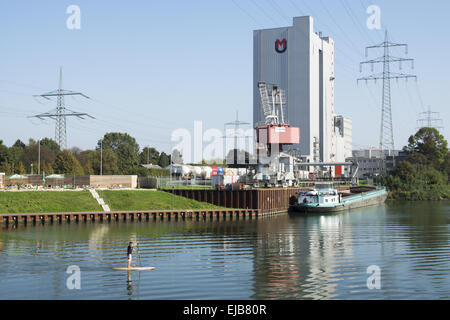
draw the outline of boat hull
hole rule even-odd
[[[341,203],[335,205],[309,204],[295,204],[291,207],[291,211],[292,211],[310,214],[333,214],[351,210],[353,209],[383,204],[386,201],[388,194],[385,189],[369,192],[363,193],[356,195],[351,196],[343,199]]]

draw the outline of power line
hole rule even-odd
[[[352,63],[345,64],[343,63],[339,60],[335,60],[335,63],[340,66],[347,70],[352,72],[356,72],[356,70],[352,68],[354,61],[354,59],[352,58],[345,52],[338,47],[333,47],[336,52],[342,53],[342,57],[344,57],[348,59]],[[304,4],[310,11],[314,17],[316,26],[319,30],[321,29],[319,26],[324,23],[319,22],[316,15],[315,14],[305,2],[303,2]],[[291,0],[290,1],[290,2],[295,9],[302,15],[307,15]],[[306,36],[308,35],[304,32],[302,33]],[[332,30],[332,28],[328,27],[329,30]],[[345,43],[347,46],[347,42],[342,42]]]
[[[0,79],[0,82],[8,83],[13,85],[15,86],[28,87],[37,89],[42,90],[49,90],[46,88],[44,88],[37,86],[29,84],[21,83],[13,81],[8,80]]]
[[[335,20],[333,15],[330,12],[327,7],[323,2],[324,1],[320,0],[320,2],[322,6],[333,22],[341,31],[349,41],[355,52],[357,52],[359,51],[356,47],[351,39],[347,34],[342,28],[339,23]]]
[[[361,27],[361,25],[357,23],[358,18],[355,15],[353,10],[346,0],[340,0],[342,5],[358,31],[362,36],[363,38],[367,38],[368,39],[370,43],[374,43],[374,42],[368,33],[366,29],[366,28]],[[362,28],[362,32],[361,30]]]
[[[291,21],[291,20],[276,3],[271,0],[267,0],[267,1],[271,6],[282,18],[287,20],[289,24]]]
[[[259,26],[262,26],[262,24],[253,17],[247,10],[242,7],[234,0],[232,0],[232,1],[236,7],[237,7],[249,17]]]
[[[279,23],[277,22],[269,15],[268,14],[264,9],[264,8],[259,5],[255,0],[251,0],[256,7],[270,20],[276,25]]]
[[[324,23],[323,20],[318,19],[319,15],[317,15],[315,11],[309,6],[305,0],[301,0],[303,4],[315,18],[316,23],[320,29],[325,29],[319,27],[321,25],[330,31],[327,31],[331,34],[334,29],[329,26],[330,25]],[[349,42],[347,42],[347,39],[341,39],[343,44],[349,48],[351,53],[352,53],[359,57],[358,50],[354,50]],[[342,51],[342,52],[346,58],[347,57],[352,63],[353,65],[354,59],[349,57],[349,55],[338,47],[334,49],[337,51]]]

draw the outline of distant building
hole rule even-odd
[[[405,160],[407,156],[404,151],[396,150],[392,152],[385,150],[381,153],[379,149],[371,148],[373,149],[357,150],[353,150],[353,156],[345,160],[350,161],[354,161],[358,163],[358,171],[356,176],[359,178],[371,178],[375,176],[384,175],[390,173],[398,163]]]
[[[393,156],[398,156],[401,151],[399,150],[393,150],[391,153],[391,150],[383,150],[383,152],[381,152],[379,148],[371,148],[367,149],[355,150],[352,151],[352,155],[353,157],[374,158],[379,158],[382,153],[383,157],[390,156],[395,155]]]

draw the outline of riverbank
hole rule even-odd
[[[101,207],[88,191],[34,191],[12,192],[0,192],[0,214],[17,213],[25,213],[82,212],[102,211]],[[173,196],[165,192],[149,190],[107,190],[98,192],[112,211],[149,210],[171,210],[173,200],[173,210],[204,209],[219,209],[222,208],[214,205],[193,200],[178,196]]]
[[[438,186],[440,187],[435,187],[428,190],[396,190],[390,191],[387,200],[414,201],[443,201],[450,200],[450,186]]]

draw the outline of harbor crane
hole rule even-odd
[[[287,121],[286,112],[286,104],[287,102],[285,90],[281,89],[279,85],[275,84],[269,84],[265,82],[259,82],[258,87],[260,95],[261,108],[264,116],[264,122],[256,126],[258,162],[257,172],[253,177],[255,184],[264,184],[265,186],[284,187],[297,186],[300,181],[304,181],[309,179],[309,167],[349,166],[351,172],[356,173],[357,167],[357,163],[350,162],[338,163],[312,163],[304,162],[294,154],[293,150],[285,151],[284,146],[298,144],[300,141],[300,128],[290,126]]]

